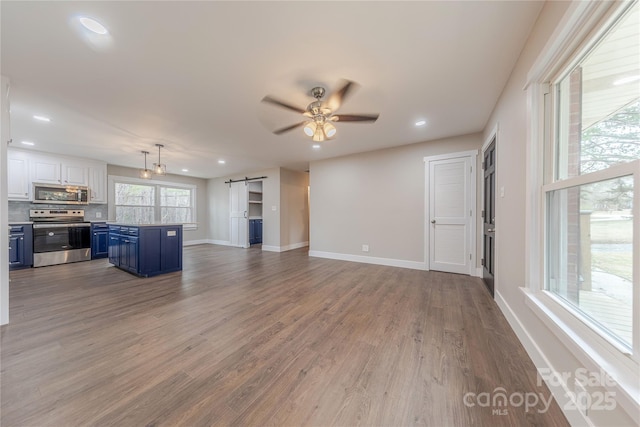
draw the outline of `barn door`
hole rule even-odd
[[[245,182],[234,182],[230,184],[230,242],[231,246],[249,248],[249,231],[248,208],[248,188]]]

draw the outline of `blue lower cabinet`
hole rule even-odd
[[[120,245],[120,234],[115,234],[109,231],[108,238],[108,254],[109,262],[119,267],[120,263],[119,253]]]
[[[255,235],[256,243],[258,244],[262,244],[263,239],[262,237],[262,233],[263,229],[262,220],[256,220],[255,229]]]
[[[109,225],[109,262],[122,269],[137,275],[147,277],[182,270],[182,225],[152,226],[133,226]]]
[[[122,236],[120,239],[120,267],[129,271],[135,274],[138,274],[139,258],[140,256],[138,250],[138,237],[126,236]]]
[[[249,238],[250,244],[262,244],[262,219],[253,219],[249,221]]]
[[[9,225],[9,269],[14,270],[33,267],[33,226],[30,224],[15,224],[13,225]]]
[[[109,256],[109,226],[105,223],[91,223],[91,258],[94,259],[105,258]]]

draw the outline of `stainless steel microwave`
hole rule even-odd
[[[58,204],[72,204],[77,205],[84,204],[88,204],[89,200],[89,188],[84,186],[70,186],[50,184],[33,183],[33,203]]]

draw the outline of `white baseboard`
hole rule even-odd
[[[185,241],[183,242],[183,246],[188,246],[202,244],[210,244],[228,246],[232,246],[229,241],[220,240],[206,239],[202,239],[200,240],[193,240]]]
[[[477,267],[475,271],[475,272],[474,276],[477,277],[482,278],[483,276],[483,268],[481,267]]]
[[[218,240],[211,240],[211,239],[207,241],[209,242],[207,243],[212,244],[227,246],[231,246],[230,241]]]
[[[291,250],[310,246],[309,245],[309,242],[302,242],[284,246],[276,246],[262,245],[262,250],[266,251],[277,252],[283,252]],[[205,239],[199,240],[192,240],[183,242],[183,246],[189,246],[203,244],[210,244],[228,246],[237,247],[241,246],[237,246],[231,245],[230,241],[219,240]]]
[[[183,242],[183,246],[188,246],[204,244],[210,244],[211,242],[211,241],[206,239],[202,239],[200,240],[193,240],[185,241]]]
[[[323,258],[347,261],[372,264],[421,270],[427,270],[427,266],[424,262],[420,262],[394,259],[347,254],[327,252],[311,250],[309,252],[309,256]]]
[[[285,252],[287,251],[305,247],[309,246],[309,242],[299,242],[301,243],[296,243],[284,246],[280,246],[262,245],[262,250],[264,251],[275,252]]]
[[[277,252],[283,252],[291,250],[309,246],[309,242],[302,242],[284,246],[276,246],[262,245],[262,250],[266,251]],[[189,246],[203,244],[210,244],[227,246],[236,247],[242,247],[233,245],[229,241],[210,239],[203,239],[201,240],[192,240],[183,242],[183,246]]]
[[[310,246],[308,241],[306,242],[301,242],[288,245],[284,246],[281,246],[281,252],[297,249]]]
[[[516,314],[498,291],[495,291],[495,300],[500,309],[511,327],[514,331],[538,370],[543,369],[548,369],[555,372],[555,368],[539,346],[531,336]],[[545,381],[554,398],[562,410],[570,425],[575,426],[595,426],[590,419],[577,410],[564,410],[568,405],[571,394],[569,386],[563,381],[559,381],[560,385],[555,386]]]

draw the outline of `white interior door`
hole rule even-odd
[[[230,184],[230,244],[233,246],[249,248],[249,232],[248,209],[248,188],[245,182],[235,182]]]
[[[471,243],[473,208],[470,195],[472,158],[471,156],[429,161],[428,171],[429,175],[429,233],[429,269],[447,272],[469,274],[472,254]]]

